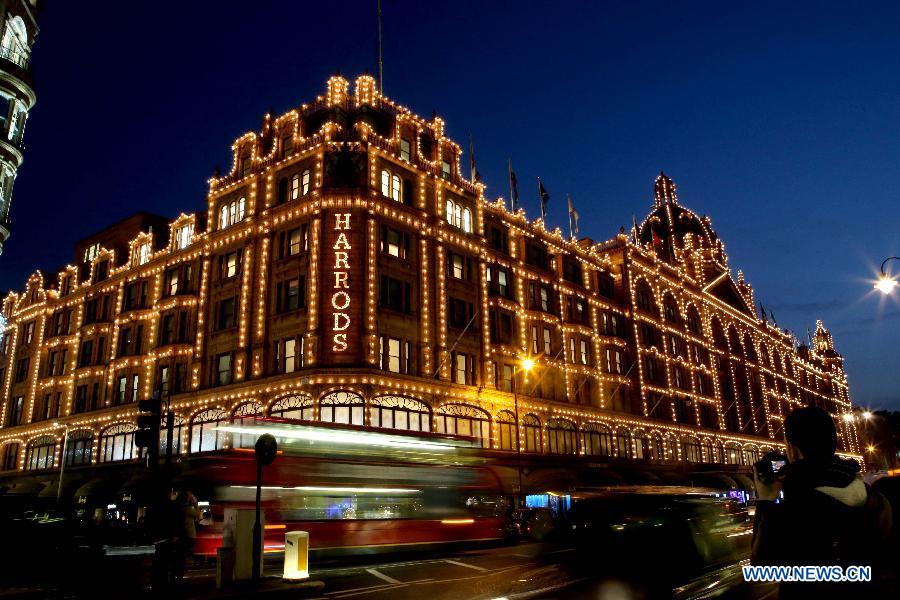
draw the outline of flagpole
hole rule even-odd
[[[516,211],[515,202],[513,195],[511,159],[508,158],[508,174],[509,192],[511,211],[513,213]]]
[[[382,45],[382,4],[381,0],[377,0],[377,17],[378,39],[378,82],[379,92],[382,96],[384,95],[383,84],[383,68]]]
[[[542,188],[540,177],[537,178],[538,183],[539,199],[540,204],[541,216],[542,221],[546,221],[545,212]],[[546,228],[546,222],[545,223]]]

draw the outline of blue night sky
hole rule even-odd
[[[581,215],[582,233],[599,242],[650,211],[653,179],[661,169],[674,179],[682,204],[710,217],[727,249],[733,271],[742,269],[760,300],[773,309],[779,323],[803,337],[820,317],[835,335],[837,348],[846,358],[854,401],[865,406],[900,409],[900,370],[897,359],[900,307],[895,299],[875,298],[871,282],[882,257],[900,253],[898,207],[900,184],[900,7],[895,3],[770,3],[420,2],[385,0],[385,88],[387,95],[427,117],[434,108],[447,122],[449,134],[465,147],[470,131],[489,196],[508,195],[506,160],[511,157],[527,212],[538,215],[536,176],[541,176],[551,195],[550,225],[566,225],[565,195],[570,193]],[[12,205],[13,233],[0,260],[0,289],[20,289],[34,268],[54,269],[71,261],[74,241],[142,208],[170,217],[205,206],[206,181],[217,164],[229,166],[231,141],[259,123],[270,106],[279,114],[323,92],[325,80],[337,70],[349,78],[375,67],[375,0],[334,2],[183,2],[47,3],[33,56],[38,102],[27,123],[25,160],[16,183]]]

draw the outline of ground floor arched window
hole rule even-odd
[[[531,452],[538,453],[542,452],[542,441],[541,424],[540,420],[536,415],[530,414],[526,414],[522,420],[525,438],[525,452]]]
[[[226,439],[226,433],[218,428],[228,424],[228,415],[221,409],[206,409],[197,414],[191,422],[189,450],[192,454],[219,450],[225,447]]]
[[[65,461],[66,466],[78,466],[90,464],[92,460],[93,444],[93,432],[90,430],[80,430],[69,433],[66,444]]]
[[[182,437],[185,423],[185,419],[179,415],[174,415],[172,437],[172,455],[176,456],[182,453]],[[167,415],[161,416],[160,441],[160,456],[165,456],[167,449]]]
[[[515,416],[511,411],[503,410],[498,412],[496,419],[498,428],[499,444],[499,448],[503,450],[516,450],[518,443],[516,432]]]
[[[358,425],[365,425],[365,404],[361,395],[348,391],[335,391],[324,396],[320,402],[320,421],[325,422]]]
[[[54,463],[54,458],[56,443],[56,439],[51,436],[42,436],[29,443],[26,450],[25,465],[25,470],[40,470],[52,468]]]
[[[664,446],[662,439],[659,434],[653,433],[650,437],[650,457],[652,461],[662,461],[666,460]]]
[[[741,465],[741,450],[739,446],[734,443],[727,443],[725,446],[725,464],[734,465]]]
[[[744,461],[744,465],[750,466],[756,463],[759,459],[759,453],[758,449],[754,446],[749,445],[744,447],[743,457]]]
[[[462,404],[447,404],[438,409],[435,419],[437,432],[442,433],[475,437],[481,447],[490,448],[490,417],[488,413],[479,408]]]
[[[670,461],[678,461],[678,446],[677,441],[674,435],[670,435],[665,438],[666,454],[666,459]]]
[[[612,450],[612,437],[610,429],[605,425],[594,423],[587,423],[583,425],[582,436],[585,454],[595,456],[607,457],[611,456]]]
[[[617,457],[625,459],[631,459],[630,444],[630,432],[624,427],[617,428],[615,436],[616,440],[616,445]]]
[[[650,458],[650,449],[648,437],[643,431],[638,429],[633,432],[634,450],[634,458],[638,460],[646,460]]]
[[[237,426],[245,426],[254,425],[258,417],[263,415],[262,406],[255,402],[249,402],[239,406],[234,410],[232,418],[232,423]],[[261,434],[259,433],[232,433],[232,442],[231,446],[234,448],[254,448],[257,440]]]
[[[697,463],[701,462],[700,457],[700,444],[698,440],[691,436],[686,436],[682,438],[682,443],[681,447],[683,460],[693,463]]]
[[[271,417],[286,419],[301,420],[310,421],[315,420],[315,408],[313,400],[308,397],[300,395],[293,395],[280,398],[273,403],[269,413]]]
[[[134,433],[138,428],[130,423],[122,423],[111,426],[102,432],[100,439],[99,462],[109,462],[131,460],[139,457],[139,452],[134,442]]]
[[[548,420],[547,428],[548,442],[548,452],[555,454],[577,454],[576,429],[575,424],[565,419],[552,418]]]
[[[704,439],[702,443],[702,458],[703,462],[710,463],[715,463],[714,456],[713,445],[712,441],[708,439]]]
[[[431,411],[428,405],[419,400],[402,396],[377,396],[371,400],[370,411],[371,426],[392,429],[427,432],[431,430]]]

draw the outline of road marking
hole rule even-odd
[[[448,559],[444,559],[444,562],[472,569],[484,572],[490,570],[485,568],[473,565],[472,565],[457,561]]]
[[[376,577],[388,583],[393,584],[402,584],[402,582],[382,573],[375,569],[371,568],[365,571]]]

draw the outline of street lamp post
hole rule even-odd
[[[519,422],[518,393],[518,365],[514,362],[513,367],[512,388],[514,396],[515,422],[516,445],[517,457],[517,467],[519,506],[521,506],[523,497],[522,476],[521,446]],[[523,360],[521,365],[526,374],[534,367],[534,360],[527,358]]]
[[[67,445],[69,429],[67,424],[63,424],[65,429],[64,436],[61,459],[60,460],[60,469],[58,485],[57,500],[57,506],[60,507],[64,474],[64,469],[66,464],[67,452]],[[53,424],[58,427],[61,424],[57,422]]]
[[[874,287],[885,295],[890,294],[898,284],[897,280],[887,274],[885,270],[885,267],[888,262],[892,260],[900,260],[900,257],[894,256],[890,256],[883,261],[880,268],[880,276]]]

